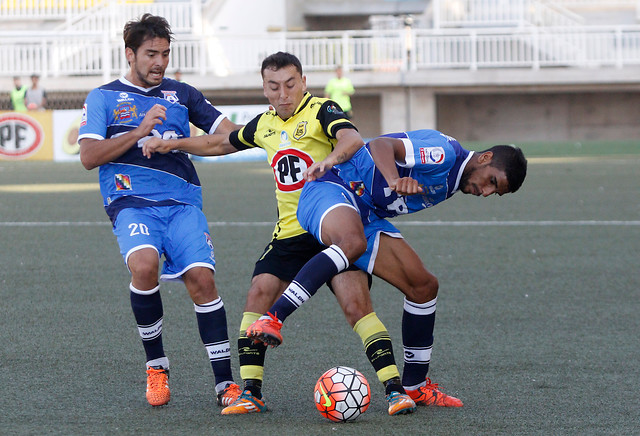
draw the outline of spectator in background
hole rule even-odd
[[[22,85],[21,78],[15,75],[13,79],[14,84],[14,88],[10,91],[10,99],[13,110],[17,112],[26,112],[27,108],[25,104],[25,96],[27,89],[27,85]]]
[[[25,99],[25,103],[28,110],[44,110],[46,105],[46,93],[44,89],[39,86],[39,77],[36,73],[31,76],[32,85],[26,92]]]
[[[176,70],[174,76],[176,81],[185,83],[184,82],[182,79],[182,74],[181,70]]]
[[[341,66],[336,67],[336,77],[332,78],[326,85],[324,90],[325,98],[329,98],[338,104],[350,120],[353,116],[352,108],[350,96],[354,94],[354,88],[349,78],[343,77],[343,70]]]

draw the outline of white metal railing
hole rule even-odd
[[[171,24],[172,30],[176,33],[200,33],[202,29],[201,18],[201,10],[203,6],[201,0],[155,2],[148,0],[0,0],[0,23],[16,21],[25,22],[29,21],[48,22],[52,23],[57,31],[98,32],[108,32],[112,35],[122,31],[125,22],[146,12],[165,17]]]
[[[579,68],[610,67],[621,68],[640,65],[640,26],[583,26],[568,29],[563,27],[542,29],[531,27],[520,28],[412,30],[277,33],[252,37],[244,35],[199,37],[192,35],[179,35],[172,45],[170,71],[178,69],[188,73],[217,76],[257,72],[264,57],[279,50],[291,51],[300,58],[306,71],[327,71],[342,63],[350,70],[375,71],[388,70],[409,71],[454,68],[458,69],[503,68],[538,68],[566,66]],[[122,41],[112,42],[105,33],[27,34],[0,32],[0,76],[25,75],[35,71],[44,76],[102,75],[105,79],[124,73],[127,69]]]
[[[640,0],[542,0],[548,3],[555,3],[561,5],[565,7],[594,7],[602,9],[610,8],[625,7],[636,7],[640,4]]]
[[[77,0],[73,1],[55,0],[0,0],[0,19],[5,20],[41,20],[52,19],[50,20],[64,19],[81,13],[96,6],[107,3],[107,0]]]

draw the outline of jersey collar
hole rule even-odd
[[[474,151],[469,151],[467,155],[462,154],[457,155],[455,164],[449,174],[449,178],[451,181],[452,176],[455,177],[455,182],[452,189],[449,190],[447,197],[448,198],[456,192],[457,192],[459,188],[459,184],[464,170],[467,164],[470,160],[474,153]]]
[[[307,105],[312,97],[310,93],[309,92],[305,92],[305,93],[302,100],[300,104],[292,116],[294,116],[303,110]]]
[[[161,86],[164,82],[164,77],[162,82],[158,85],[154,86],[150,88],[146,88],[135,85],[126,79],[127,78],[123,75],[119,80],[124,84],[131,87],[135,88],[143,92],[147,93]]]

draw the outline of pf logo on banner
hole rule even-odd
[[[34,154],[41,146],[43,142],[44,134],[43,130],[39,123],[32,118],[28,116],[16,113],[7,113],[0,116],[0,158],[19,160],[24,159]]]

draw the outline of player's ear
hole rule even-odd
[[[129,65],[133,64],[132,63],[135,58],[135,53],[132,48],[128,47],[126,47],[125,50],[125,56]]]
[[[493,156],[493,152],[489,151],[486,151],[478,156],[478,163],[483,164],[490,164],[492,160]]]
[[[306,80],[306,76],[304,74],[302,77],[302,88],[305,93],[307,90]]]

